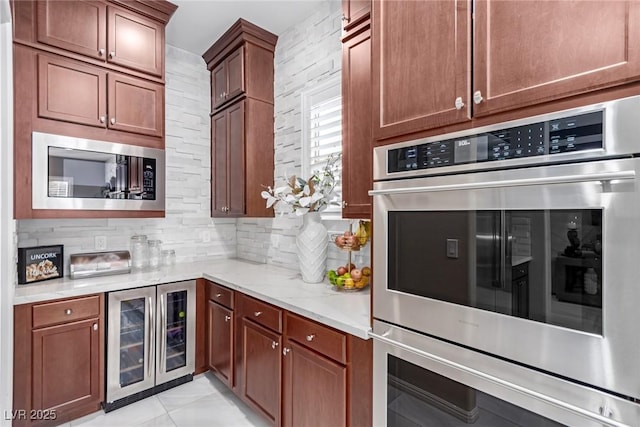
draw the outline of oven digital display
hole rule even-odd
[[[388,151],[388,173],[425,169],[464,164],[496,161],[597,149],[603,147],[603,110],[580,115],[529,124],[472,135],[460,138],[431,142]]]

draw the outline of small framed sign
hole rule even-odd
[[[52,246],[45,246],[25,248],[18,248],[18,284],[25,284],[63,277],[63,245],[56,245]]]

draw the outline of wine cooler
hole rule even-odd
[[[108,293],[108,327],[106,399],[104,407],[106,412],[123,406],[158,392],[191,380],[195,367],[195,280]]]

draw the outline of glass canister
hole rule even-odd
[[[132,268],[138,270],[142,269],[146,267],[148,263],[148,250],[147,235],[133,235],[130,240],[130,248],[132,260]]]
[[[148,254],[149,262],[149,268],[158,268],[162,259],[162,255],[161,240],[148,240],[148,248],[149,256]]]
[[[171,267],[175,265],[176,261],[176,257],[175,250],[171,249],[169,250],[163,250],[162,253],[162,263],[164,267]]]

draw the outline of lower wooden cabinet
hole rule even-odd
[[[57,425],[99,410],[104,397],[104,298],[102,294],[85,297],[41,303],[20,305],[14,308],[14,390],[13,402],[15,426],[40,425]]]
[[[283,405],[283,426],[287,427],[318,426],[347,426],[347,367],[290,340],[286,340],[283,352],[284,358]]]
[[[233,346],[234,316],[233,311],[215,302],[208,300],[208,344],[207,361],[209,369],[213,371],[227,386],[233,387]]]

